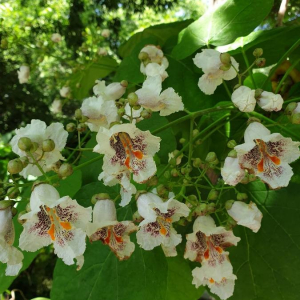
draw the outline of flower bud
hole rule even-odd
[[[97,201],[110,199],[110,198],[109,194],[105,193],[98,193],[100,194],[96,194],[92,196],[91,201],[92,204],[96,204]]]
[[[84,123],[88,121],[89,118],[85,116],[81,116],[83,117],[79,120],[80,123]]]
[[[207,211],[210,213],[212,213],[216,211],[216,204],[214,203],[209,203],[207,206]]]
[[[36,152],[39,147],[39,144],[37,142],[33,142],[32,145],[31,149],[30,150],[31,154],[32,153]]]
[[[300,124],[300,113],[295,113],[297,114],[293,114],[291,117],[291,120],[292,124]]]
[[[192,133],[193,139],[195,137],[199,134],[199,130],[198,129],[194,129]]]
[[[28,212],[24,211],[21,211],[18,215],[18,216],[17,220],[19,224],[23,225],[26,221],[25,219],[21,219],[22,216]]]
[[[46,139],[48,140],[44,140],[42,144],[42,150],[45,152],[50,152],[54,150],[55,148],[55,142],[51,139]]]
[[[199,168],[202,162],[200,158],[195,158],[193,162],[193,165],[195,168]]]
[[[7,167],[8,172],[11,174],[15,174],[20,173],[23,169],[23,164],[21,160],[19,159],[15,159],[10,161],[9,160]]]
[[[237,200],[240,201],[244,201],[248,199],[248,197],[246,193],[237,193]]]
[[[194,211],[196,214],[202,216],[200,215],[205,215],[207,212],[207,204],[203,203],[199,204],[201,205],[198,205]]]
[[[163,184],[161,184],[157,186],[157,194],[162,197],[166,196],[167,193],[168,195],[168,190],[166,188]]]
[[[258,99],[260,97],[264,90],[262,89],[256,89],[255,92],[255,98]]]
[[[164,177],[167,179],[169,179],[171,175],[170,176],[170,171],[165,171],[164,173]]]
[[[158,179],[156,175],[154,176],[153,176],[147,181],[147,185],[150,186],[156,186],[158,183]]]
[[[207,197],[207,200],[213,201],[218,199],[219,192],[217,190],[214,189],[210,190],[210,191]]]
[[[228,153],[228,157],[237,158],[237,151],[233,149]]]
[[[142,107],[140,105],[136,105],[132,107],[134,110],[138,110]]]
[[[75,112],[75,117],[78,121],[79,120],[82,118],[82,113],[81,109],[76,109]]]
[[[260,67],[264,67],[266,62],[266,59],[264,58],[257,58],[255,62],[256,66]]]
[[[87,129],[87,125],[83,123],[79,123],[81,124],[78,124],[77,129],[77,131],[81,133],[86,131]]]
[[[142,218],[138,211],[136,211],[133,215],[132,217],[133,221],[133,222],[138,223],[139,223],[143,220],[143,216]]]
[[[227,146],[228,148],[233,149],[237,144],[235,140],[230,140],[229,142],[228,140]]]
[[[186,198],[188,198],[188,202],[194,206],[197,206],[199,202],[197,196],[195,195],[190,195]]]
[[[249,173],[245,171],[244,173],[244,177],[243,178],[240,182],[240,183],[245,184],[249,183]]]
[[[229,53],[221,53],[220,56],[220,61],[223,63],[221,64],[227,65],[231,65],[231,57]]]
[[[227,210],[231,209],[232,206],[235,201],[233,200],[228,200],[227,202],[226,200],[225,207],[226,211]]]
[[[119,116],[123,116],[125,113],[125,108],[123,107],[121,108],[119,108],[117,112],[117,113]]]
[[[30,150],[32,146],[32,142],[30,138],[27,137],[23,137],[18,140],[18,146],[20,150],[25,151],[25,152],[30,151]]]
[[[215,162],[217,159],[218,161],[218,159],[215,152],[209,152],[206,157],[205,161],[211,163]]]
[[[292,115],[293,111],[296,109],[297,105],[297,104],[296,102],[292,102],[288,104],[285,110],[285,114],[288,115]]]
[[[263,49],[261,48],[257,48],[253,51],[253,55],[256,57],[259,57],[263,55]]]
[[[255,174],[249,174],[249,182],[255,181],[256,179],[256,178]]]
[[[144,61],[149,58],[149,57],[148,53],[144,52],[140,52],[138,56],[138,59],[142,61]]]
[[[29,162],[29,161],[28,157],[24,156],[26,157],[20,157],[21,162],[22,160],[23,168],[24,168],[28,166]]]
[[[128,97],[128,101],[129,105],[133,107],[133,106],[137,105],[138,101],[138,97],[136,93],[129,93],[127,99]]]
[[[151,118],[152,114],[153,113],[149,110],[144,109],[141,113],[141,117],[145,119],[147,119]]]
[[[15,203],[14,201],[10,200],[4,200],[0,201],[0,210],[4,210],[8,208],[9,206],[13,206]]]
[[[71,164],[67,163],[63,163],[60,167],[58,171],[58,175],[63,178],[65,178],[69,176],[73,173],[73,168]]]
[[[185,138],[181,138],[179,141],[180,144],[184,144],[186,141],[186,139]]]
[[[226,227],[225,225],[226,230],[230,230],[237,225],[237,223],[232,217],[228,216],[227,222]]]
[[[120,83],[122,87],[126,88],[128,85],[128,81],[126,80],[122,80]]]
[[[179,173],[177,169],[172,169],[170,174],[171,174],[172,177],[178,177],[179,175]]]
[[[219,69],[223,71],[228,71],[231,67],[231,65],[224,64],[220,66]]]
[[[19,196],[20,192],[18,188],[14,187],[10,187],[7,191],[7,195],[9,199],[15,199]]]
[[[68,123],[66,126],[66,131],[69,132],[74,132],[76,128],[76,124],[72,123]]]

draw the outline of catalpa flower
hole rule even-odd
[[[49,171],[52,165],[58,161],[64,159],[60,152],[64,149],[67,140],[68,134],[61,123],[53,123],[49,126],[46,125],[45,122],[38,120],[31,120],[31,124],[29,124],[25,127],[20,128],[15,130],[16,134],[12,139],[10,143],[12,147],[12,151],[21,157],[28,156],[30,163],[19,173],[26,178],[30,175],[37,176],[41,176],[42,174],[36,165],[32,164],[32,159],[30,155],[24,151],[21,150],[18,145],[19,138],[25,137],[29,138],[32,142],[36,143],[36,150],[32,154],[35,159],[40,165],[45,172]],[[54,142],[55,146],[53,150],[49,152],[43,152],[42,147],[43,141],[47,140],[50,139]]]
[[[140,51],[140,55],[142,53],[146,56],[141,59],[142,61],[140,67],[140,71],[148,77],[159,76],[161,81],[162,81],[169,76],[165,70],[169,67],[169,63],[166,57],[164,57],[163,51],[158,47],[154,45],[147,45]]]
[[[227,157],[224,162],[224,166],[221,169],[221,173],[222,177],[226,184],[233,186],[237,185],[244,177],[245,176],[245,172],[240,166],[238,160],[238,158]]]
[[[277,133],[272,134],[265,126],[257,122],[252,122],[247,128],[244,135],[245,143],[234,148],[237,152],[237,157],[242,168],[247,169],[259,177],[273,189],[281,187],[287,186],[293,174],[292,168],[288,164],[299,158],[300,154],[299,148],[300,142],[292,142],[291,138],[284,138],[281,134]]]
[[[240,201],[235,201],[232,206],[229,210],[227,210],[228,214],[236,221],[238,225],[241,225],[251,229],[252,231],[256,233],[260,229],[261,225],[261,221],[263,216],[261,212],[257,207],[255,203],[251,202],[248,204],[245,203]]]
[[[53,33],[51,37],[51,40],[56,43],[57,43],[61,42],[62,38],[62,36],[58,33]]]
[[[90,97],[84,100],[81,107],[82,114],[89,118],[86,122],[91,131],[98,132],[99,128],[103,126],[107,128],[111,125],[110,124],[114,122],[119,121],[118,110],[115,104],[115,100],[105,100],[100,96],[98,97]]]
[[[70,88],[67,86],[65,86],[60,89],[60,93],[61,97],[64,97],[65,98],[69,96],[70,92]]]
[[[166,116],[179,111],[183,110],[184,108],[181,97],[175,92],[173,88],[168,88],[162,92],[162,84],[159,76],[155,76],[153,77],[148,77],[144,82],[142,88],[136,91],[138,98],[138,104],[145,108],[150,109],[153,111],[159,111],[161,116]]]
[[[245,86],[240,86],[240,87],[236,89],[233,93],[231,97],[231,99],[233,103],[240,111],[245,112],[253,112],[256,104],[255,94],[255,90],[251,90],[249,87]]]
[[[155,247],[161,245],[166,256],[177,256],[176,246],[180,243],[182,239],[181,235],[176,232],[171,223],[178,221],[182,217],[187,217],[190,211],[190,209],[184,204],[172,198],[165,202],[163,202],[161,198],[152,193],[147,193],[139,196],[137,203],[139,213],[144,219],[139,225],[140,229],[137,233],[137,242],[144,250],[151,250]]]
[[[30,198],[30,205],[31,211],[21,216],[20,219],[25,220],[24,229],[20,237],[20,248],[23,250],[33,252],[43,247],[53,243],[55,253],[63,260],[65,264],[70,265],[74,263],[74,258],[78,257],[80,265],[82,262],[82,256],[86,247],[86,228],[88,223],[91,219],[92,207],[86,208],[81,206],[74,200],[67,196],[60,198],[59,194],[55,188],[47,184],[40,184],[34,188]]]
[[[6,276],[16,276],[19,272],[22,266],[22,262],[24,257],[21,251],[14,247],[13,246],[14,241],[15,237],[15,233],[14,226],[12,218],[12,213],[11,206],[7,206],[12,201],[1,201],[5,207],[0,209],[0,261],[7,264],[7,267],[5,273]]]
[[[268,111],[278,111],[282,109],[283,101],[284,103],[283,99],[280,94],[276,94],[269,92],[265,91],[264,90],[258,98],[258,104],[263,110]]]
[[[108,199],[106,200],[101,200],[97,201],[94,207],[93,212],[93,222],[88,225],[87,233],[91,241],[96,241],[101,240],[104,244],[109,246],[110,248],[120,260],[124,260],[129,258],[133,252],[135,248],[135,244],[130,241],[129,234],[137,230],[137,228],[132,221],[126,221],[118,222],[116,215],[116,209],[113,201]]]
[[[153,159],[154,154],[159,150],[160,144],[160,138],[154,136],[148,131],[141,131],[132,124],[122,124],[113,126],[110,130],[101,127],[96,137],[98,143],[95,147],[93,151],[104,155],[103,172],[99,175],[99,180],[103,179],[106,185],[114,185],[120,182],[124,190],[121,192],[122,200],[121,205],[124,206],[130,201],[131,196],[136,190],[134,186],[130,183],[130,175],[133,174],[133,180],[139,183],[143,183],[156,173],[156,165]]]
[[[30,70],[29,66],[21,66],[19,71],[16,72],[18,72],[18,76],[19,82],[20,84],[27,83],[29,79],[30,74]]]
[[[127,84],[127,82],[116,82],[112,83],[107,86],[106,87],[105,81],[100,81],[96,80],[96,85],[93,87],[93,91],[96,96],[101,96],[104,101],[111,100],[116,100],[122,97],[126,90]]]
[[[195,221],[193,227],[193,233],[186,235],[187,239],[186,248],[184,256],[186,259],[190,259],[192,261],[197,261],[201,263],[207,263],[212,269],[212,273],[214,268],[223,263],[228,261],[228,252],[223,251],[229,246],[236,245],[240,241],[240,237],[235,237],[232,231],[228,231],[222,226],[217,227],[212,217],[208,216],[199,216]]]
[[[202,264],[201,268],[197,267],[192,271],[193,279],[193,284],[195,284],[196,288],[203,285],[203,286],[207,285],[210,289],[211,292],[217,295],[222,299],[226,299],[232,296],[233,294],[235,281],[237,277],[232,273],[232,267],[229,261],[227,261],[221,265],[218,266],[213,274],[212,269],[208,264]]]
[[[221,84],[223,80],[231,80],[237,76],[236,69],[238,72],[239,65],[233,57],[230,58],[228,70],[222,70],[224,65],[221,60],[221,53],[215,50],[211,49],[205,49],[200,53],[196,54],[195,58],[193,60],[195,65],[203,70],[204,73],[199,80],[198,85],[201,90],[206,94],[209,95],[213,94],[217,87]]]

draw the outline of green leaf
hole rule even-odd
[[[253,73],[251,79],[251,76],[247,76],[242,84],[252,89],[261,88],[262,88],[264,83],[267,78],[268,77],[264,74],[260,73]],[[267,91],[271,92],[272,91],[272,87],[270,82],[264,86],[264,90]],[[255,81],[256,86],[254,86],[252,79],[253,77],[254,83]]]
[[[59,181],[59,186],[56,187],[61,197],[68,196],[72,197],[71,198],[80,190],[82,181],[82,177],[81,170],[77,170],[70,176],[69,176],[65,179]]]
[[[209,11],[181,32],[178,45],[174,49],[172,54],[178,59],[182,59],[190,55],[200,48],[209,45],[218,46],[228,44],[235,40],[237,37],[244,36],[248,34],[255,29],[268,14],[273,5],[273,0],[267,0],[263,1],[257,0],[248,1],[240,0],[228,0],[221,6],[212,11]]]
[[[118,64],[113,58],[107,57],[100,57],[96,62],[92,62],[86,66],[83,70],[78,70],[71,75],[69,79],[73,97],[79,100],[81,100],[89,96],[89,92],[91,88],[95,85],[95,80],[104,78],[117,69]]]
[[[255,299],[260,300],[291,300],[298,299],[299,295],[300,267],[300,249],[299,216],[300,207],[299,198],[299,184],[291,183],[287,188],[283,188],[279,190],[267,190],[266,186],[262,182],[258,181],[245,186],[244,191],[247,192],[250,200],[256,203],[263,214],[262,226],[258,233],[254,233],[249,229],[237,226],[234,233],[242,238],[236,247],[229,247],[230,259],[234,268],[234,272],[238,278],[236,282],[235,290],[232,300],[251,300]]]
[[[153,251],[145,251],[137,246],[133,254],[129,260],[120,262],[110,250],[110,249],[99,241],[92,244],[88,244],[85,254],[85,262],[82,270],[76,272],[76,266],[67,266],[60,260],[57,261],[56,267],[54,273],[54,280],[50,298],[58,300],[84,299],[87,300],[108,300],[112,299],[125,300],[169,300],[173,299],[180,300],[193,300],[197,299],[201,296],[203,289],[196,290],[192,284],[191,270],[188,261],[183,259],[182,254],[174,258],[166,258],[163,253],[160,247],[156,247]],[[122,220],[130,219],[132,213],[131,209],[128,205],[126,208],[118,209],[118,216],[123,215]]]

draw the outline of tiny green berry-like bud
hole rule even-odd
[[[237,151],[233,149],[234,150],[232,150],[228,153],[228,157],[235,158],[237,158]]]
[[[50,152],[54,150],[55,148],[55,144],[53,140],[51,139],[46,139],[48,140],[44,140],[42,144],[42,150],[45,152]]]
[[[230,65],[231,63],[231,57],[229,53],[221,53],[220,56],[220,61],[225,65]]]
[[[186,139],[185,138],[181,138],[179,141],[180,144],[184,144],[186,141]]]
[[[199,130],[198,129],[194,129],[192,135],[194,136],[192,137],[196,137],[199,133]]]
[[[300,113],[295,113],[297,114],[293,114],[291,118],[292,125],[293,124],[300,124]]]
[[[256,89],[255,92],[255,97],[256,99],[260,98],[261,94],[263,93],[263,89]]]
[[[228,71],[231,67],[231,65],[228,65],[224,64],[220,66],[219,69],[223,71]]]
[[[148,53],[144,52],[140,52],[138,56],[138,59],[142,61],[143,61],[149,58]]]
[[[214,189],[210,190],[210,191],[207,197],[207,200],[213,201],[218,199],[219,192],[217,190]]]
[[[32,142],[30,138],[26,137],[23,137],[18,140],[18,148],[19,146],[20,150],[25,151],[30,151],[30,150],[32,146]]]
[[[91,201],[92,204],[96,204],[97,201],[110,199],[110,198],[109,194],[105,193],[98,193],[100,194],[96,194],[92,196]]]
[[[10,187],[7,191],[7,195],[9,198],[10,199],[14,199],[18,197],[20,193],[19,189],[15,187]]]
[[[161,184],[157,186],[157,193],[158,195],[163,197],[164,195],[165,197],[166,193],[168,193],[168,192],[166,188],[163,184]]]
[[[156,186],[158,184],[158,180],[157,176],[155,176],[151,177],[147,182],[147,185],[150,186]]]
[[[164,173],[164,177],[167,179],[171,178],[169,177],[171,176],[169,171],[165,171]]]
[[[136,105],[134,106],[133,107],[134,110],[138,110],[142,107],[140,105]]]
[[[69,176],[73,173],[73,169],[72,165],[67,163],[63,163],[60,167],[58,171],[58,175],[63,178],[65,178]]]
[[[193,166],[196,168],[199,168],[201,164],[202,163],[200,158],[195,158],[193,162]]]
[[[291,115],[296,108],[298,104],[296,102],[292,102],[288,104],[285,110],[285,114],[287,115]]]
[[[233,218],[229,216],[227,220],[227,224],[225,228],[228,230],[231,230],[233,227],[237,225],[237,223]]]
[[[200,203],[202,204],[198,205],[194,211],[197,215],[205,215],[207,212],[207,204],[203,203]]]
[[[151,112],[148,110],[143,110],[141,113],[141,117],[145,119],[148,119],[152,116],[152,112]]]
[[[69,132],[74,132],[76,128],[76,125],[73,123],[68,123],[66,126],[66,131]]]
[[[171,176],[174,177],[178,177],[179,175],[179,173],[177,169],[172,169],[171,172]]]
[[[188,198],[188,202],[194,206],[198,205],[198,199],[196,195],[189,195]]]
[[[78,121],[79,120],[82,118],[82,113],[81,109],[76,109],[75,112],[75,117]]]
[[[258,58],[255,63],[257,65],[255,66],[262,67],[265,65],[266,61],[266,59],[264,58]]]
[[[28,157],[24,156],[26,157],[21,157],[20,160],[22,161],[23,167],[24,168],[28,166],[29,162],[29,161]]]
[[[83,123],[79,123],[81,124],[78,124],[77,129],[77,131],[81,133],[86,131],[87,129],[87,125]]]
[[[125,113],[125,108],[119,108],[117,112],[119,116],[123,116]]]
[[[11,174],[15,174],[20,173],[23,169],[23,164],[21,160],[19,159],[15,159],[10,161],[9,160],[7,167],[8,172]]]
[[[228,148],[233,149],[237,144],[235,140],[230,140],[229,142],[228,140],[227,146]]]
[[[83,115],[81,119],[78,121],[81,123],[85,123],[88,119],[89,118]]]
[[[256,57],[259,57],[263,55],[263,49],[261,48],[257,48],[253,51],[253,55]]]
[[[31,153],[37,152],[35,151],[39,148],[39,144],[35,142],[34,143],[33,141],[32,146],[30,150]]]
[[[138,101],[138,97],[136,93],[129,93],[127,99],[128,97],[128,101],[129,105],[133,107],[133,106],[137,105]]]
[[[216,211],[216,204],[214,203],[209,203],[207,206],[207,211],[210,213],[212,213]]]
[[[21,219],[22,216],[28,212],[26,211],[21,211],[18,215],[17,221],[22,225],[27,221],[25,219]]]
[[[133,215],[132,217],[133,221],[133,222],[138,223],[142,221],[143,220],[143,216],[142,218],[138,211],[136,211]]]
[[[205,161],[211,163],[215,162],[217,159],[216,153],[214,152],[209,152],[206,157]]]
[[[9,206],[13,206],[15,202],[11,200],[3,200],[1,201],[0,202],[0,210],[4,210],[8,208]]]
[[[228,200],[227,202],[226,200],[225,206],[226,210],[232,209],[231,208],[232,206],[235,201],[233,200]]]
[[[127,80],[123,80],[120,82],[121,86],[123,86],[125,89],[128,85],[128,81]]]
[[[244,201],[248,199],[248,197],[246,193],[238,193],[237,196],[237,200],[240,201]]]

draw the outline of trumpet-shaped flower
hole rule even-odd
[[[268,111],[278,111],[282,109],[283,101],[284,103],[283,99],[280,94],[276,94],[269,92],[264,91],[259,97],[258,100],[258,104],[263,110]]]
[[[205,94],[209,95],[213,94],[218,85],[222,84],[222,80],[231,80],[237,76],[236,70],[238,70],[239,65],[232,56],[230,59],[232,66],[227,70],[221,70],[223,64],[220,58],[221,53],[215,50],[211,49],[205,49],[200,53],[196,54],[195,58],[193,60],[195,65],[203,70],[204,74],[199,80],[198,85],[199,87]]]
[[[153,111],[159,111],[161,116],[166,116],[179,111],[183,110],[184,108],[181,97],[175,92],[173,88],[168,88],[162,92],[162,86],[161,81],[159,76],[152,77],[148,77],[143,84],[142,88],[136,91],[138,98],[138,104],[145,108],[150,109]]]
[[[237,224],[250,228],[252,231],[256,233],[260,229],[261,225],[261,221],[263,216],[261,212],[257,207],[255,203],[251,202],[248,204],[245,203],[240,201],[235,201],[232,206],[229,210],[227,210],[228,214],[237,222]]]
[[[70,88],[67,86],[65,86],[60,89],[60,93],[61,97],[64,97],[65,98],[69,96],[70,92]]]
[[[14,223],[13,225],[11,206],[4,209],[0,209],[0,261],[3,263],[7,263],[6,273],[5,271],[6,276],[16,276],[20,270],[22,266],[22,262],[24,257],[21,251],[14,247],[13,246],[15,236]]]
[[[120,260],[124,260],[129,258],[133,252],[135,248],[135,244],[132,242],[130,240],[129,234],[137,230],[137,226],[135,226],[133,222],[129,221],[124,221],[118,222],[116,215],[116,209],[113,200],[100,200],[96,202],[93,212],[93,222],[88,225],[87,233],[91,241],[96,241],[101,240],[104,244],[109,246],[110,248]]]
[[[281,134],[277,133],[272,134],[265,126],[257,122],[252,122],[247,128],[244,135],[245,143],[234,148],[237,152],[237,157],[242,168],[249,170],[259,177],[273,189],[287,186],[293,174],[292,168],[288,164],[299,158],[300,154],[299,148],[300,142],[292,142],[291,138],[284,138]]]
[[[95,147],[93,151],[104,155],[103,172],[99,175],[99,180],[103,179],[105,184],[110,186],[119,183],[122,185],[122,189],[121,193],[122,199],[121,205],[124,206],[130,201],[131,196],[136,190],[134,186],[130,183],[130,174],[133,173],[133,180],[140,183],[144,182],[156,173],[156,165],[153,159],[154,154],[159,150],[160,144],[160,138],[154,136],[148,131],[141,131],[132,124],[123,124],[114,126],[110,129],[102,128],[101,127],[96,137],[98,143]]]
[[[19,82],[20,84],[27,83],[29,79],[30,74],[30,70],[29,66],[21,66],[19,71],[18,72],[18,76]]]
[[[82,114],[87,117],[88,117],[87,124],[91,131],[98,132],[99,128],[103,126],[107,128],[111,125],[110,124],[119,120],[118,111],[114,100],[105,100],[100,96],[98,97],[90,97],[84,100],[81,107]]]
[[[37,176],[43,175],[36,165],[32,164],[34,162],[29,154],[19,148],[18,143],[19,139],[23,137],[31,138],[31,141],[37,143],[37,148],[35,152],[31,153],[34,158],[40,165],[44,171],[49,171],[52,165],[58,161],[64,159],[60,152],[63,150],[66,144],[68,134],[61,123],[53,123],[49,126],[46,125],[45,122],[38,120],[31,120],[31,124],[29,124],[24,127],[15,130],[16,134],[12,139],[10,143],[12,147],[12,151],[21,157],[28,156],[30,163],[19,173],[26,178],[30,175]],[[48,152],[42,152],[42,145],[43,141],[48,139],[52,139],[55,143],[55,147],[52,151]]]
[[[62,36],[58,33],[53,33],[51,37],[51,40],[56,43],[57,43],[61,42],[62,38]]]
[[[55,252],[66,264],[70,265],[74,263],[74,258],[79,258],[79,263],[82,262],[82,256],[85,250],[86,246],[85,240],[86,236],[86,228],[88,223],[91,219],[91,215],[92,211],[91,207],[85,208],[81,206],[74,200],[67,196],[61,198],[55,188],[47,184],[40,184],[34,188],[30,198],[30,205],[31,211],[21,216],[22,219],[27,221],[23,224],[24,229],[20,237],[20,248],[24,250],[33,252],[43,247],[53,243]]]
[[[121,83],[117,82],[112,83],[107,86],[106,87],[105,81],[100,81],[96,80],[96,84],[93,88],[93,91],[96,96],[101,96],[103,100],[107,101],[108,100],[116,100],[122,97],[123,94],[125,93],[127,85],[125,83],[125,85]]]
[[[177,256],[176,246],[180,243],[182,239],[181,235],[176,232],[171,223],[178,221],[182,216],[187,217],[190,210],[186,205],[172,198],[165,202],[163,202],[161,198],[152,193],[141,194],[137,201],[138,212],[144,219],[140,224],[140,229],[137,233],[137,242],[144,250],[151,250],[155,247],[161,245],[166,256]]]
[[[221,170],[221,174],[226,184],[234,186],[236,185],[244,178],[245,172],[240,166],[237,158],[227,157],[225,160],[223,168]]]
[[[255,94],[255,90],[251,90],[249,87],[245,86],[241,86],[235,90],[232,95],[231,99],[233,103],[240,111],[245,112],[253,112],[256,104]]]

